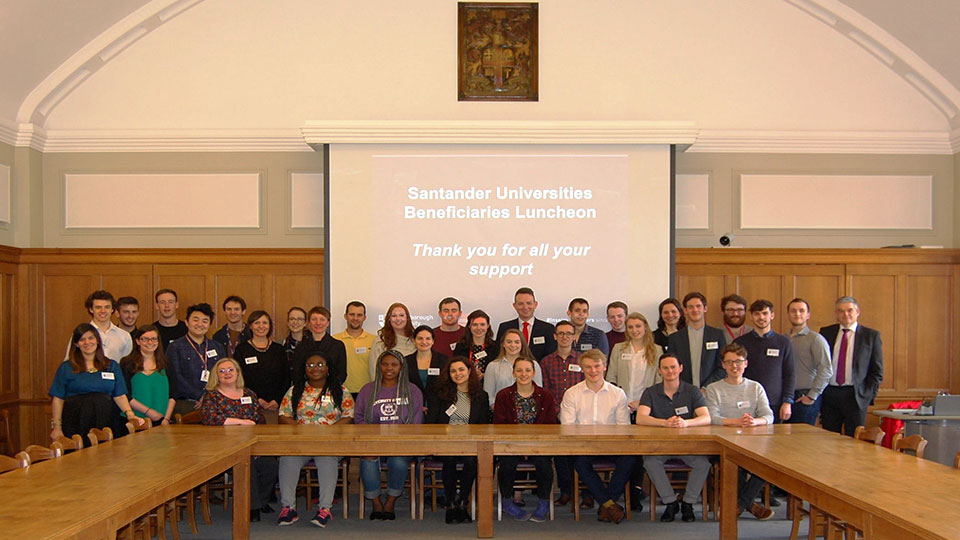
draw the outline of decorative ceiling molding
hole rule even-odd
[[[853,132],[831,131],[802,132],[792,131],[701,130],[696,141],[686,152],[749,153],[788,153],[871,154],[952,154],[957,150],[949,133],[938,132]],[[955,138],[960,139],[960,134],[954,133]]]
[[[950,136],[950,146],[952,154],[960,153],[960,127],[951,131]]]
[[[46,142],[43,148],[44,152],[256,152],[312,152],[312,148],[306,144],[298,129],[207,130],[184,130],[51,130],[46,133]]]
[[[46,143],[46,135],[44,130],[32,124],[18,124],[0,118],[0,141],[15,147],[29,147],[42,152]]]

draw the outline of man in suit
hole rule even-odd
[[[533,290],[528,287],[522,287],[516,291],[513,306],[519,317],[499,324],[496,339],[498,343],[505,332],[510,329],[519,329],[526,339],[531,352],[538,361],[542,359],[549,354],[557,350],[557,344],[554,337],[555,329],[553,325],[545,321],[535,318],[535,311],[538,306]]]
[[[835,304],[838,323],[820,329],[830,348],[833,373],[822,395],[821,425],[828,430],[853,436],[856,427],[864,425],[868,406],[873,403],[883,377],[883,356],[880,332],[858,324],[860,310],[857,302],[852,296],[842,296]]]
[[[682,303],[687,326],[668,337],[668,347],[678,358],[682,367],[681,376],[683,380],[701,389],[725,376],[719,356],[719,351],[727,344],[722,329],[706,326],[707,301],[704,295],[698,292],[691,292],[684,297]]]

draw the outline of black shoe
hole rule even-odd
[[[275,511],[273,507],[272,507],[268,504],[265,504],[260,508],[260,512],[268,514],[276,512]]]
[[[770,499],[770,506],[773,507],[777,507],[781,506],[781,504],[779,500],[775,497],[771,496]]]
[[[381,513],[381,518],[379,519],[386,520],[395,520],[396,516],[395,512],[389,512],[385,511]]]
[[[253,510],[250,510],[250,522],[260,522],[261,520],[261,511],[257,509]]]
[[[378,511],[377,511],[372,511],[369,517],[370,520],[381,520],[385,518],[383,516],[384,512]]]
[[[696,520],[693,509],[692,505],[690,503],[682,502],[681,503],[680,511],[681,510],[682,521],[687,522],[693,522]]]
[[[445,514],[445,523],[450,524],[455,523],[459,521],[459,508],[453,507],[447,507]]]
[[[680,505],[679,501],[674,501],[674,502],[667,504],[665,509],[661,517],[660,522],[673,522],[676,514],[680,511]]]
[[[469,511],[464,504],[458,508],[459,514],[458,518],[458,522],[463,523],[471,523],[472,519]]]
[[[631,499],[631,503],[630,505],[631,511],[636,512],[641,512],[643,509],[643,505],[640,501]]]

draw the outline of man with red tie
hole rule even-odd
[[[883,377],[883,354],[880,332],[858,324],[860,310],[857,302],[853,297],[843,296],[835,302],[838,324],[822,328],[820,332],[827,341],[831,351],[833,373],[828,386],[824,389],[821,411],[821,425],[828,430],[852,436],[856,427],[864,425],[867,409],[876,396]]]
[[[554,337],[555,329],[553,325],[540,319],[535,318],[535,312],[538,306],[533,290],[528,287],[521,287],[516,291],[513,306],[519,317],[499,324],[496,340],[499,343],[505,332],[509,329],[519,329],[526,340],[531,353],[539,361],[549,354],[557,350],[557,344]],[[559,397],[555,398],[559,401]]]

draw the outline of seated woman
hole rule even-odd
[[[243,375],[236,361],[231,358],[222,358],[214,364],[201,401],[201,422],[205,425],[213,426],[226,425],[246,425],[265,424],[265,419],[257,395],[252,391],[244,387]],[[250,483],[250,521],[259,521],[261,511],[269,513],[273,511],[268,505],[268,501],[278,477],[276,456],[255,456],[251,458]]]
[[[414,330],[414,341],[416,348],[416,352],[405,356],[405,361],[410,382],[418,387],[425,397],[425,402],[430,400],[426,398],[433,393],[435,382],[439,377],[441,369],[448,360],[447,356],[432,350],[434,343],[434,330],[428,326],[422,325]]]
[[[657,364],[663,349],[655,343],[646,318],[641,313],[633,312],[626,317],[626,340],[613,346],[605,379],[622,388],[627,396],[629,408],[632,414],[636,412],[643,391],[657,382],[659,378]]]
[[[329,378],[329,369],[322,355],[314,353],[309,356],[299,370],[293,384],[283,397],[279,409],[279,424],[316,425],[321,426],[353,423],[354,401],[345,387]],[[312,459],[316,465],[318,481],[318,509],[310,523],[324,528],[331,518],[330,508],[333,501],[337,481],[339,457],[325,456],[282,456],[279,462],[280,503],[282,507],[278,520],[279,526],[290,525],[298,520],[296,509],[296,490],[302,467]]]
[[[425,423],[456,425],[489,423],[490,412],[487,394],[482,390],[479,376],[465,357],[453,357],[443,367],[433,393],[428,401],[428,410]],[[477,461],[475,457],[443,456],[439,458],[443,463],[442,475],[447,505],[445,521],[449,523],[471,522],[470,514],[466,508],[477,471]],[[458,464],[462,464],[462,469],[458,471]]]
[[[257,396],[268,423],[276,423],[279,404],[290,385],[290,375],[287,363],[287,356],[283,346],[270,339],[273,334],[273,320],[267,312],[257,309],[248,317],[248,326],[252,336],[246,341],[237,345],[234,355],[241,366],[243,376],[249,387]]]
[[[657,328],[653,333],[654,342],[662,348],[663,352],[668,352],[668,337],[679,330],[685,328],[685,318],[681,304],[677,299],[671,297],[664,300],[659,304],[659,318],[657,322]]]
[[[468,315],[467,322],[467,329],[456,345],[453,356],[465,356],[479,372],[482,379],[488,363],[499,355],[499,346],[494,339],[490,323],[490,318],[483,310],[475,310]]]
[[[556,404],[552,395],[534,382],[535,368],[535,361],[527,357],[519,357],[513,364],[515,383],[499,392],[496,397],[493,414],[493,424],[557,424]],[[527,513],[516,505],[515,501],[510,498],[516,478],[516,468],[522,456],[500,456],[499,461],[499,469],[498,482],[502,497],[502,510],[517,520],[545,521],[548,513],[553,480],[553,470],[550,456],[529,456],[534,465],[537,488],[538,506],[532,513]]]
[[[421,391],[409,382],[408,376],[404,371],[404,357],[398,350],[386,350],[377,357],[377,368],[374,380],[363,387],[357,397],[355,411],[355,424],[418,424],[423,422],[423,403]],[[372,511],[369,519],[392,520],[396,518],[395,509],[396,500],[402,493],[408,466],[412,457],[385,457],[387,468],[387,497],[383,501],[380,496],[380,457],[363,457],[361,461],[360,474],[365,497],[371,501]]]
[[[369,372],[371,381],[376,378],[377,366],[375,362],[385,350],[397,350],[404,356],[415,353],[416,349],[413,340],[414,329],[408,308],[403,304],[398,302],[390,305],[386,313],[384,325],[377,333],[377,337],[371,347],[369,356],[370,360]]]
[[[513,364],[519,358],[526,358],[533,361],[534,369],[534,382],[538,385],[542,385],[542,374],[539,364],[533,357],[520,330],[513,328],[505,331],[501,339],[500,354],[492,361],[487,366],[483,382],[484,389],[490,397],[490,405],[494,406],[494,401],[499,391],[510,386],[515,382]]]
[[[153,325],[145,325],[134,331],[134,350],[121,360],[120,364],[127,386],[131,407],[137,416],[150,418],[154,425],[169,425],[176,401],[170,396],[176,395],[174,377],[167,375],[167,360],[159,343],[160,336],[157,328]]]
[[[131,408],[126,395],[126,386],[122,371],[117,363],[105,357],[99,333],[90,323],[82,323],[75,328],[72,335],[70,356],[57,369],[49,391],[52,401],[52,429],[49,436],[53,442],[63,436],[82,435],[86,444],[86,434],[93,428],[110,427],[118,436],[123,434],[121,410],[126,419],[142,423]]]

